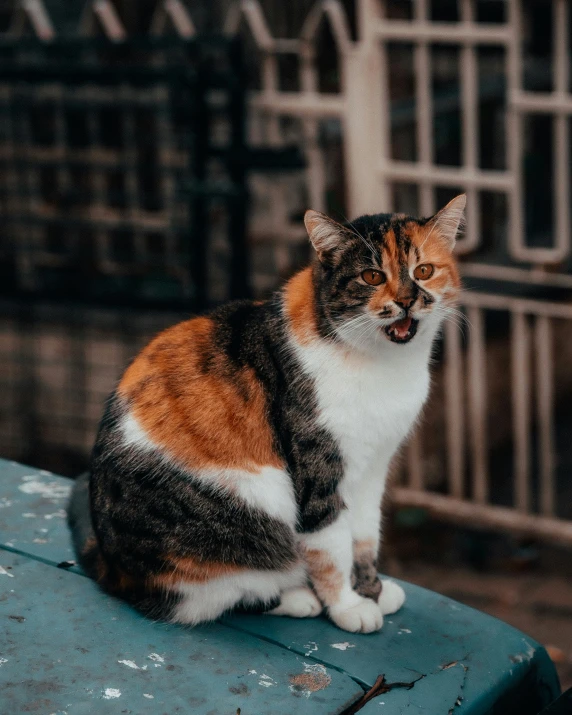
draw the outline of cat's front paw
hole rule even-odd
[[[396,612],[402,607],[406,597],[403,588],[394,582],[387,580],[381,580],[382,588],[377,602],[383,615],[388,615]]]
[[[358,633],[371,633],[380,630],[383,624],[383,616],[380,606],[372,599],[360,597],[360,601],[353,605],[348,607],[339,606],[329,607],[329,613],[331,618],[337,626],[346,631]]]

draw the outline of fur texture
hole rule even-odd
[[[380,536],[380,510],[389,462],[417,419],[429,389],[429,364],[432,344],[460,282],[451,252],[464,207],[464,197],[459,197],[428,221],[397,215],[363,216],[345,227],[314,211],[306,213],[306,224],[319,261],[294,277],[267,303],[238,302],[173,327],[156,337],[129,366],[107,406],[93,451],[89,478],[78,482],[70,506],[70,521],[80,562],[105,589],[128,600],[151,616],[192,624],[214,619],[233,607],[258,608],[275,615],[316,616],[324,607],[337,625],[349,631],[369,632],[381,628],[384,614],[399,609],[405,596],[396,583],[381,584],[375,568]]]

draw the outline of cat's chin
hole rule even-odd
[[[404,344],[410,342],[417,333],[419,322],[416,318],[408,317],[396,321],[386,326],[383,330],[388,339],[397,344]]]

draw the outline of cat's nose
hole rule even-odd
[[[415,300],[415,296],[411,295],[409,296],[399,296],[394,299],[395,304],[402,308],[406,310],[411,307]]]

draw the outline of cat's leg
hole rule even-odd
[[[305,583],[307,578],[305,566],[301,563],[288,570],[280,571],[264,571],[244,570],[232,575],[211,579],[203,583],[180,582],[175,588],[180,597],[178,603],[173,612],[171,621],[194,625],[202,622],[215,620],[226,612],[238,606],[250,607],[256,606],[257,610],[264,611],[264,604],[276,603],[280,598],[282,592],[299,587]]]
[[[355,590],[362,595],[376,600],[380,607],[383,615],[394,613],[404,604],[405,596],[403,589],[393,581],[380,579],[377,570],[377,557],[379,552],[381,524],[381,504],[385,487],[385,474],[380,477],[379,470],[372,470],[351,493],[344,495],[348,507],[353,543],[353,568],[352,581]]]
[[[341,511],[333,523],[317,531],[302,535],[302,541],[309,574],[315,590],[322,603],[326,606],[330,617],[339,627],[347,631],[367,633],[379,630],[383,622],[382,612],[378,604],[371,599],[363,597],[352,588],[351,579],[353,561],[351,528],[347,512]]]

